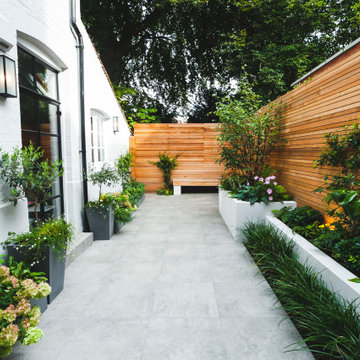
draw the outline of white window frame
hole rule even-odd
[[[103,125],[104,119],[96,114],[92,114],[90,120],[90,135],[91,161],[93,164],[100,163],[105,163],[105,156],[104,133],[104,123]]]

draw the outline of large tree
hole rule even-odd
[[[155,104],[172,110],[177,106],[185,106],[188,102],[189,94],[196,95],[213,88],[216,83],[224,84],[224,89],[231,79],[241,79],[244,69],[254,78],[257,90],[263,97],[265,101],[275,98],[289,90],[292,82],[331,55],[347,43],[360,36],[359,23],[359,0],[156,0],[82,0],[82,13],[84,22],[107,69],[113,82],[118,85],[142,90],[147,89]]]

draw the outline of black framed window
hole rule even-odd
[[[27,146],[31,143],[36,147],[40,147],[44,152],[44,157],[52,161],[61,159],[60,114],[61,116],[58,89],[58,72],[21,48],[18,48],[19,81],[22,137],[22,145]],[[40,208],[40,216],[44,219],[52,216],[55,217],[64,213],[63,194],[63,187],[62,178],[58,178],[53,185],[52,196],[48,203]],[[33,204],[29,201],[29,212],[30,220],[34,218]]]

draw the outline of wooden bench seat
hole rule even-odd
[[[219,180],[217,179],[186,179],[182,178],[184,179],[173,179],[174,193],[174,195],[181,195],[181,186],[218,186],[219,184]]]

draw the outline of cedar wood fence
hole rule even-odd
[[[312,191],[323,183],[323,175],[333,173],[334,169],[326,168],[314,169],[313,162],[318,156],[324,144],[324,133],[343,131],[342,127],[360,121],[360,46],[346,53],[318,71],[314,76],[277,100],[282,106],[281,110],[283,123],[281,136],[287,139],[287,143],[277,147],[271,156],[271,165],[279,172],[278,179],[294,197],[300,206],[307,204],[323,212],[324,208],[323,196]],[[153,165],[148,164],[148,160],[157,161],[159,151],[167,151],[171,154],[180,153],[179,168],[173,172],[173,178],[192,179],[199,179],[203,178],[216,180],[222,172],[222,167],[214,163],[217,154],[216,135],[216,124],[136,124],[135,129],[135,134],[131,139],[131,151],[135,151],[135,168],[134,175],[138,181],[145,182],[147,192],[153,192],[161,187],[162,180],[160,171]]]

